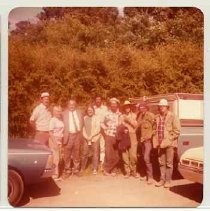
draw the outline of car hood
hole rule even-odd
[[[199,147],[197,148],[193,148],[186,151],[185,152],[181,157],[181,161],[183,159],[188,159],[200,161],[203,161],[204,148],[203,147]]]
[[[33,152],[50,153],[51,152],[49,148],[46,146],[42,144],[36,143],[32,140],[34,139],[25,139],[19,138],[17,139],[9,139],[8,143],[9,149],[8,153],[15,152],[23,152],[25,151],[29,152]]]

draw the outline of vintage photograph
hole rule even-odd
[[[14,8],[9,15],[9,89],[8,185],[8,200],[11,205],[17,207],[196,207],[201,204],[203,196],[203,132],[204,22],[203,12],[193,7],[51,7],[36,8]]]

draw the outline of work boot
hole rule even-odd
[[[149,185],[153,184],[153,182],[154,182],[152,178],[148,178],[147,183]]]
[[[171,186],[171,185],[170,181],[166,181],[164,185],[164,188],[170,188]]]
[[[165,182],[163,180],[159,180],[161,181],[155,183],[156,188],[157,187],[160,187],[164,185]]]

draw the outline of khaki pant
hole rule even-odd
[[[34,139],[34,142],[43,144],[47,146],[48,146],[49,136],[49,132],[45,131],[36,131]]]
[[[53,154],[53,163],[55,166],[55,175],[59,176],[59,163],[61,159],[61,154],[62,146],[61,144],[57,144],[57,140],[56,137],[53,141],[52,138],[49,138],[49,147],[51,150]],[[58,141],[61,141],[61,139],[60,137]]]
[[[137,156],[137,144],[138,146],[136,135],[135,133],[130,133],[131,145],[131,147],[124,152],[122,154],[122,158],[124,163],[124,167],[126,174],[130,174],[132,172],[136,173]]]
[[[105,141],[103,133],[100,135],[99,144],[100,142],[100,162],[104,163],[105,155]]]

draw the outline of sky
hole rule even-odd
[[[16,8],[11,11],[9,15],[9,21],[11,25],[10,24],[10,29],[14,29],[15,28],[15,24],[20,21],[28,20],[32,22],[35,22],[37,18],[36,19],[37,14],[41,12],[42,8],[40,7],[27,7],[29,8],[23,7],[19,7],[21,8]],[[123,15],[123,7],[118,7],[119,15]]]
[[[37,18],[36,19],[37,14],[41,12],[42,8],[40,7],[30,7],[26,8],[22,7],[23,8],[16,8],[11,11],[9,15],[9,21],[11,25],[11,28],[15,28],[15,24],[20,21],[28,20],[32,22],[35,22]]]

